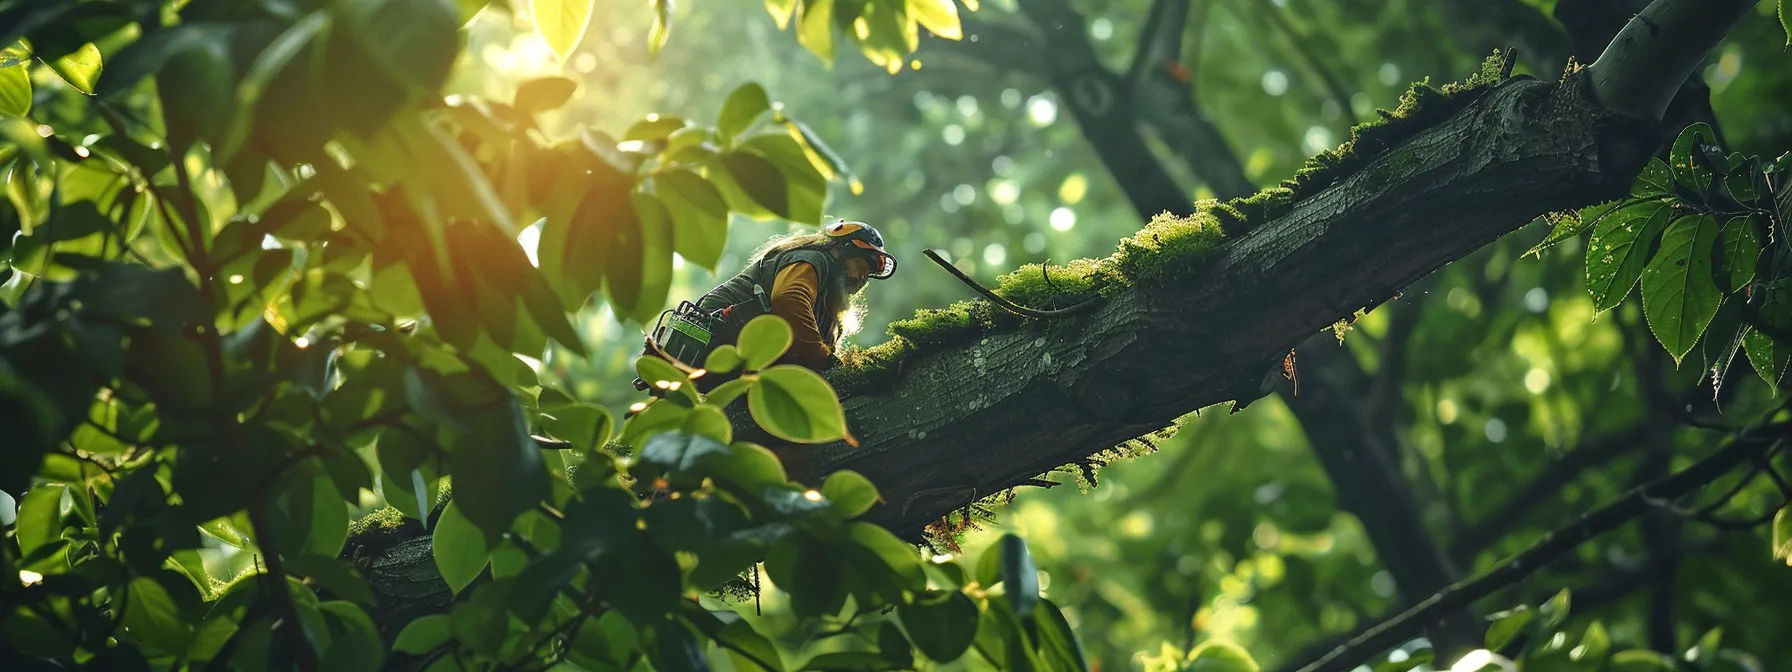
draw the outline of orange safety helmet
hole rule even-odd
[[[868,277],[876,279],[887,279],[893,275],[897,266],[897,260],[884,250],[882,235],[870,225],[861,221],[843,220],[829,225],[823,230],[829,239],[851,244],[854,247],[869,251],[872,269]]]

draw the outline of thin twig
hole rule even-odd
[[[1036,319],[1045,319],[1078,313],[1094,306],[1100,300],[1099,296],[1092,297],[1063,308],[1046,310],[1033,309],[1018,305],[996,294],[962,272],[945,260],[933,249],[924,249],[923,254],[953,275],[959,280],[1003,309],[1015,314]]]

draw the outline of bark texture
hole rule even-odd
[[[793,478],[815,482],[836,469],[853,469],[873,480],[886,499],[868,515],[873,521],[911,537],[929,522],[978,499],[1170,424],[1190,411],[1226,401],[1258,399],[1290,347],[1357,309],[1379,304],[1413,281],[1552,210],[1577,207],[1620,194],[1664,134],[1654,123],[1615,116],[1595,102],[1579,77],[1560,84],[1518,78],[1493,89],[1461,112],[1372,161],[1365,169],[1294,205],[1291,211],[1214,251],[1204,270],[1168,284],[1131,287],[1097,310],[1074,318],[989,335],[974,343],[927,354],[907,364],[902,378],[888,391],[843,399],[859,448],[838,444],[782,450]]]

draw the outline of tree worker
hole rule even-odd
[[[843,330],[843,320],[853,297],[872,279],[891,278],[898,262],[884,250],[882,235],[868,223],[847,220],[827,225],[821,232],[774,239],[755,253],[741,272],[705,294],[696,302],[667,313],[697,330],[661,328],[649,336],[650,346],[658,342],[661,350],[693,368],[702,368],[706,354],[720,345],[734,343],[742,327],[752,318],[765,314],[779,315],[792,327],[792,346],[778,362],[805,366],[820,371],[831,363]],[[708,331],[702,345],[685,339],[682,347],[669,347],[663,335],[681,339],[701,331]],[[735,376],[710,374],[694,382],[705,391]]]

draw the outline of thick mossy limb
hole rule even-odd
[[[1103,259],[1081,259],[1055,266],[1029,264],[999,278],[994,293],[1025,307],[1050,310],[1136,285],[1173,282],[1197,273],[1227,237],[1239,237],[1288,213],[1294,204],[1359,172],[1373,160],[1472,104],[1481,94],[1501,81],[1505,58],[1497,49],[1476,73],[1463,80],[1435,87],[1428,80],[1411,84],[1394,111],[1376,110],[1381,118],[1353,127],[1350,138],[1338,147],[1312,157],[1291,178],[1248,197],[1222,202],[1211,200],[1197,202],[1195,212],[1185,215],[1161,213],[1134,235],[1121,240],[1115,253]],[[1010,329],[1028,322],[982,299],[959,302],[945,309],[926,309],[890,325],[891,342],[869,349],[850,349],[839,353],[842,364],[827,373],[841,393],[893,385],[904,363],[926,353],[973,340],[993,331]]]

